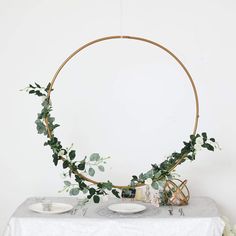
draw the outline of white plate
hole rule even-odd
[[[108,206],[108,210],[109,209],[112,211],[120,213],[128,214],[137,213],[145,210],[147,208],[144,205],[132,203],[120,203],[118,204],[113,204]]]
[[[49,214],[58,214],[67,212],[71,210],[72,208],[73,210],[73,206],[69,204],[61,203],[52,203],[52,206],[50,211],[47,211],[43,210],[43,206],[42,203],[36,203],[29,206],[30,211],[31,210],[38,213]]]

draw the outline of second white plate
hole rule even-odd
[[[72,205],[63,203],[57,203],[53,202],[52,205],[51,209],[52,210],[48,211],[43,210],[43,206],[42,203],[36,203],[29,206],[29,209],[33,211],[38,213],[49,214],[57,214],[64,213],[70,211],[73,207]]]
[[[134,203],[120,203],[118,204],[113,204],[108,206],[108,210],[109,209],[112,211],[120,213],[127,214],[137,213],[145,210],[147,208],[143,205]]]

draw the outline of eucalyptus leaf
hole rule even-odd
[[[159,188],[163,189],[165,185],[166,181],[161,181],[157,182],[159,183]]]
[[[35,82],[35,85],[39,88],[41,88],[41,86]]]
[[[38,132],[38,134],[42,134],[46,131],[46,127],[42,121],[38,119],[34,122],[36,123],[36,127]]]
[[[142,181],[144,181],[145,180],[144,175],[142,172],[139,176],[139,180]]]
[[[112,191],[113,195],[114,195],[118,198],[120,198],[119,192],[115,189],[112,189]]]
[[[69,152],[69,156],[70,160],[73,160],[75,158],[76,154],[75,150],[73,150]]]
[[[45,95],[39,91],[36,91],[35,94],[40,97]]]
[[[155,172],[155,175],[154,175],[157,180],[161,175],[161,172],[159,170],[156,174]]]
[[[88,172],[90,176],[94,176],[95,175],[95,171],[91,166],[88,171]]]
[[[36,87],[30,84],[29,85],[30,88],[34,88],[35,90]]]
[[[113,186],[111,182],[109,181],[108,180],[106,184],[105,182],[105,185],[107,189],[108,190],[112,190],[112,186]]]
[[[86,188],[85,188],[82,190],[83,194],[87,194],[88,193],[88,189]]]
[[[80,183],[82,180],[80,176],[76,175],[75,177],[75,181],[78,183]]]
[[[93,199],[95,203],[99,203],[100,201],[100,197],[98,195],[94,195],[93,198]]]
[[[102,172],[106,171],[105,170],[104,166],[100,165],[99,164],[98,169]]]
[[[90,195],[94,195],[96,192],[97,191],[93,188],[90,188],[89,191]]]
[[[207,140],[207,136],[206,132],[204,132],[203,131],[202,136],[205,140]]]
[[[134,175],[132,177],[133,182],[134,181],[138,181],[138,177]]]
[[[69,193],[71,196],[75,196],[79,194],[80,190],[79,188],[72,188]]]
[[[207,143],[205,144],[207,149],[211,151],[214,151],[214,147],[210,144]]]
[[[84,170],[85,168],[85,162],[83,162],[79,164],[78,167],[79,170]]]
[[[89,159],[91,160],[89,161],[98,161],[100,159],[100,155],[97,153],[93,153],[94,154],[91,154]]]
[[[88,187],[87,186],[83,181],[80,181],[79,184],[80,189],[82,190]]]
[[[58,155],[54,153],[52,156],[53,158],[54,165],[57,166],[58,162]]]
[[[145,172],[145,178],[152,178],[153,174],[153,169],[149,170],[146,174]]]
[[[51,85],[51,83],[48,83],[47,88],[46,86],[45,92],[48,92]]]
[[[152,185],[151,183],[152,188],[156,189],[157,191],[159,189],[159,185],[158,182],[152,182]]]
[[[53,117],[49,117],[48,120],[49,123],[51,123],[55,121],[55,118]]]
[[[69,181],[64,181],[65,186],[70,186],[71,184],[71,182]]]
[[[69,167],[70,162],[67,160],[66,159],[63,163],[63,167],[64,169],[68,167]]]
[[[145,180],[149,178],[146,172],[145,174],[144,172],[143,177],[144,181]]]
[[[54,124],[52,128],[53,128],[53,130],[60,126],[59,124]]]

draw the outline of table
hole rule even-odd
[[[5,232],[4,236],[92,236],[121,236],[125,235],[134,236],[206,236],[222,236],[224,225],[223,221],[220,216],[215,202],[211,199],[206,197],[192,197],[188,206],[182,206],[185,216],[180,216],[178,211],[179,207],[174,207],[173,216],[170,216],[168,211],[169,207],[165,207],[155,208],[149,204],[141,203],[147,206],[146,212],[129,215],[121,215],[117,213],[113,213],[106,207],[112,203],[122,201],[115,199],[111,199],[107,202],[99,204],[90,203],[85,215],[80,214],[72,215],[70,212],[56,215],[48,215],[31,212],[28,208],[29,205],[36,202],[36,198],[29,198],[19,206],[10,219]],[[68,203],[76,205],[76,198],[66,198],[50,198],[52,201]]]

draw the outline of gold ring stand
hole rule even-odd
[[[182,68],[185,72],[191,84],[194,93],[195,101],[195,116],[193,130],[193,134],[196,134],[197,126],[198,126],[199,110],[199,104],[197,91],[193,80],[190,74],[187,69],[177,56],[168,49],[160,44],[156,42],[141,37],[131,36],[107,36],[109,37],[105,37],[94,40],[85,44],[76,50],[70,55],[66,58],[66,59],[59,67],[54,75],[52,80],[51,81],[51,85],[49,89],[47,94],[48,98],[51,96],[51,91],[52,93],[53,86],[60,72],[67,63],[76,55],[80,52],[88,47],[103,41],[118,39],[126,39],[131,40],[142,41],[144,42],[160,48],[170,55]],[[91,179],[78,172],[74,174],[78,175],[85,180],[94,184],[98,184],[100,182]],[[130,186],[123,186],[115,185],[112,187],[121,189],[125,188],[127,188]],[[49,129],[47,129],[48,131],[48,136],[52,138],[52,135]],[[45,120],[46,127],[48,127],[48,122],[49,121]],[[143,184],[138,184],[137,187],[140,186],[145,185]]]

